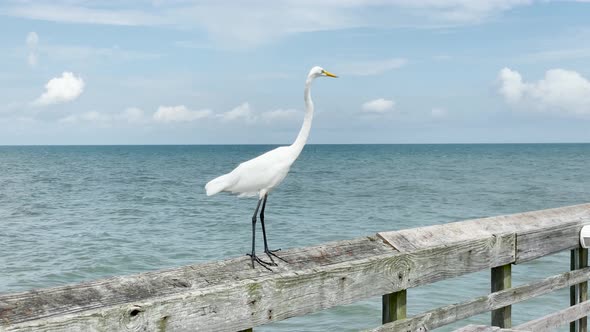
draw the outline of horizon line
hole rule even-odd
[[[120,144],[114,143],[116,144],[0,144],[0,147],[50,147],[54,146],[59,147],[109,146],[285,146],[291,144],[273,143],[209,143],[205,144],[197,143],[164,143],[128,144]],[[306,144],[306,146],[333,145],[519,145],[564,144],[590,144],[590,142],[479,142],[475,143],[463,142],[447,142],[443,143],[314,143]]]

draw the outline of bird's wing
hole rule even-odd
[[[238,180],[230,173],[218,177],[208,182],[205,187],[206,192],[207,196],[215,195],[220,192],[233,185]]]
[[[263,189],[273,188],[281,182],[289,171],[292,161],[289,156],[287,147],[279,147],[255,158],[242,163],[230,173],[231,177],[237,181],[224,190],[236,193],[241,193],[247,195],[254,194]]]

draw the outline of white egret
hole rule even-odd
[[[310,92],[312,82],[315,78],[323,76],[336,78],[337,76],[317,66],[311,69],[305,82],[304,97],[306,109],[303,123],[298,135],[293,144],[276,148],[248,161],[242,163],[229,173],[216,178],[207,183],[205,187],[207,196],[211,196],[220,192],[228,192],[245,196],[258,196],[258,202],[252,220],[252,253],[248,254],[251,258],[253,269],[255,261],[269,270],[268,265],[276,265],[272,256],[285,261],[273,253],[279,250],[269,250],[266,235],[264,221],[264,213],[268,194],[284,180],[294,162],[300,154],[307,141],[310,132],[314,110]],[[264,251],[272,262],[263,261],[255,255],[255,227],[257,215],[262,202],[262,207],[260,214],[264,243]]]

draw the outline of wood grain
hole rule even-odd
[[[407,312],[406,308],[407,302],[407,290],[403,290],[388,294],[382,296],[382,324],[385,324],[394,321],[406,318]]]
[[[314,312],[324,309],[453,277],[508,263],[514,260],[515,240],[514,234],[456,243],[452,246],[431,248],[408,253],[400,253],[374,238],[334,243],[330,245],[284,252],[282,256],[292,264],[282,264],[275,273],[250,269],[247,257],[171,270],[110,279],[64,287],[0,296],[2,305],[0,331],[131,331],[142,330],[191,331],[195,329],[222,331],[235,331]]]
[[[554,329],[560,326],[568,324],[570,322],[581,318],[587,316],[590,311],[590,301],[586,301],[567,308],[545,316],[535,320],[520,325],[514,328],[520,330],[528,330],[536,332],[545,332],[554,331]]]
[[[581,283],[570,287],[570,305],[574,305],[586,301],[588,298],[588,281]],[[588,266],[588,249],[582,248],[571,250],[570,268],[573,270],[584,268]],[[587,317],[585,316],[578,320],[570,322],[570,332],[587,332]]]
[[[472,325],[468,325],[464,327],[456,330],[453,332],[533,332],[531,331],[520,330],[510,329],[506,329],[494,326]]]
[[[492,268],[491,271],[491,291],[492,293],[511,288],[511,264],[501,266]],[[509,305],[504,307],[492,310],[491,317],[491,325],[503,328],[511,328],[511,306]]]
[[[373,332],[426,331],[430,331],[442,326],[479,314],[504,307],[536,297],[553,291],[571,286],[585,281],[590,278],[590,268],[584,268],[578,270],[567,272],[538,281],[533,282],[517,287],[511,288],[493,293],[463,302],[434,309],[408,318],[383,325],[372,330]]]
[[[389,232],[381,232],[377,235],[401,252],[409,252],[413,250],[440,245],[448,245],[456,241],[483,238],[496,234],[509,233],[516,233],[518,243],[516,264],[565,250],[579,247],[579,232],[582,226],[590,223],[590,204],[582,204],[573,206],[478,219]]]

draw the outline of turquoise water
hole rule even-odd
[[[12,292],[201,262],[242,255],[250,249],[250,220],[256,201],[222,194],[206,198],[203,187],[207,181],[230,170],[239,163],[268,150],[274,146],[58,146],[54,147],[0,147],[0,292]],[[481,217],[590,202],[590,144],[510,144],[502,145],[308,145],[282,185],[270,195],[266,215],[270,246],[284,248],[304,246],[393,230]],[[259,328],[258,331],[351,331],[380,325],[380,297]],[[490,272],[484,271],[463,277],[409,290],[408,307],[410,314],[488,293]],[[563,253],[514,267],[513,285],[569,270],[569,253]],[[567,289],[513,307],[513,322],[517,324],[568,306]],[[489,324],[487,314],[473,318],[467,322]]]

